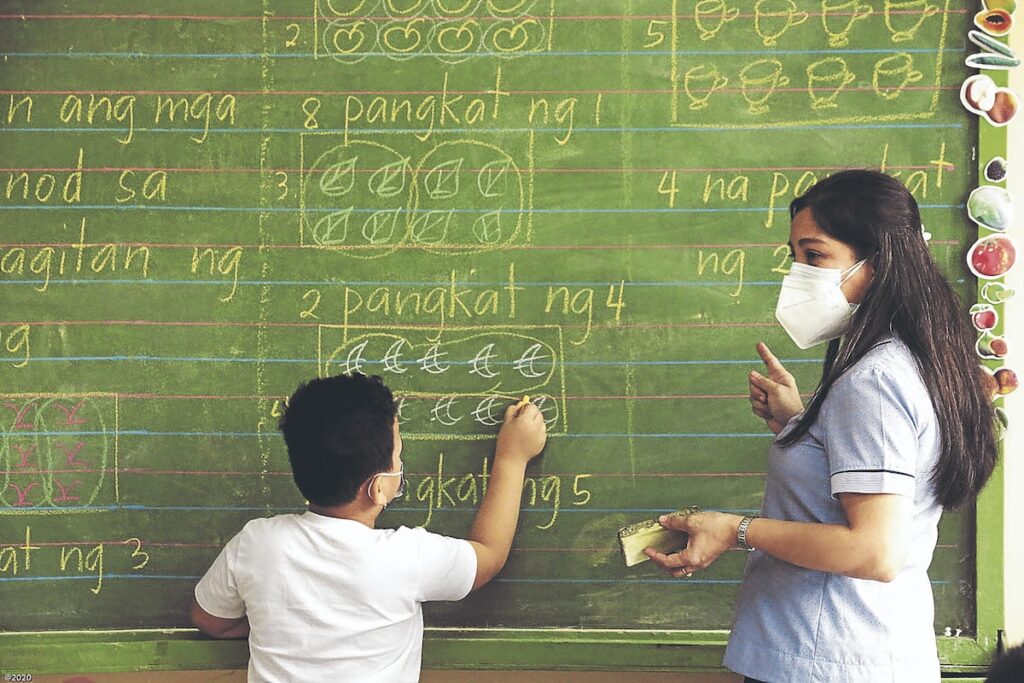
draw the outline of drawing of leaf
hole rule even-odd
[[[459,175],[464,159],[460,158],[438,164],[427,173],[424,179],[424,185],[429,196],[434,199],[444,199],[452,197],[459,192]]]
[[[480,242],[484,244],[496,244],[501,238],[501,213],[499,209],[482,215],[474,222],[473,229],[473,233]]]
[[[350,159],[338,162],[325,169],[319,183],[321,191],[330,196],[340,196],[350,191],[353,186],[355,178],[355,167],[359,156],[355,156]]]
[[[373,173],[369,180],[369,190],[381,198],[389,198],[397,195],[404,191],[406,182],[406,174],[409,158],[405,157],[397,161],[385,165]]]
[[[376,211],[369,216],[365,222],[362,229],[362,234],[368,244],[385,244],[391,241],[397,224],[397,220],[401,209],[388,209]]]
[[[344,243],[347,233],[348,223],[353,207],[329,214],[319,219],[313,228],[312,233],[313,240],[318,244],[326,246]]]
[[[480,169],[477,178],[478,189],[483,197],[498,197],[503,195],[507,189],[507,173],[510,165],[509,160],[500,159],[488,163]]]
[[[448,229],[454,210],[443,211],[439,210],[433,210],[424,213],[415,220],[412,227],[412,237],[417,242],[431,244],[439,244],[447,237]]]

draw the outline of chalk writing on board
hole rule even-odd
[[[436,472],[424,477],[417,482],[415,477],[410,477],[410,488],[414,493],[413,498],[417,503],[426,504],[427,508],[422,521],[423,526],[429,526],[436,512],[453,509],[476,507],[486,492],[490,475],[487,458],[481,458],[475,471],[454,473],[445,469],[444,453],[439,453],[436,463]],[[524,479],[522,505],[525,509],[540,508],[550,512],[550,516],[535,525],[536,529],[545,530],[551,529],[556,525],[560,513],[566,505],[577,508],[589,506],[593,499],[593,493],[588,487],[587,479],[593,477],[588,472],[568,475],[529,475]]]
[[[343,143],[341,135],[302,135],[302,159],[319,154],[308,170],[304,168],[300,241],[311,246],[336,249],[357,258],[375,258],[384,256],[407,244],[452,254],[488,251],[524,241],[528,180],[511,154],[493,144],[472,140],[447,141],[431,147],[415,162],[411,155],[375,141],[351,140]],[[334,145],[320,153],[325,143]]]
[[[651,20],[643,36],[645,49],[664,50],[666,32],[670,36],[671,124],[681,126],[755,128],[849,122],[921,120],[933,117],[938,107],[950,2],[941,7],[926,0],[884,1],[881,13],[857,0],[825,1],[813,8],[820,22],[810,22],[812,3],[798,3],[793,0],[759,0],[747,15],[724,0],[700,0],[690,15],[680,13],[678,0],[673,0],[671,27],[661,20]],[[695,38],[703,44],[733,44],[736,31],[749,30],[751,25],[765,48],[802,45],[823,40],[832,49],[851,51],[822,57],[795,51],[763,58],[709,52],[684,59],[679,52]],[[850,49],[851,37],[861,34],[886,35],[894,51],[880,55]],[[918,99],[897,111],[877,105],[912,96]],[[933,49],[908,51],[899,47],[911,40]],[[744,109],[747,116],[722,120],[720,113]],[[874,108],[877,114],[854,113]],[[859,83],[870,83],[870,87],[855,86]],[[931,85],[921,90],[918,83]]]
[[[551,50],[554,30],[554,0],[513,0],[505,3],[500,0],[456,0],[450,3],[443,0],[358,0],[354,2],[338,0],[314,0],[312,28],[315,36],[314,51],[316,57],[330,57],[343,64],[355,64],[369,57],[385,57],[398,62],[425,55],[453,65],[476,55],[486,55],[496,58],[511,59],[525,54]],[[486,9],[486,14],[475,14]]]
[[[87,240],[87,220],[83,217],[79,222],[62,224],[63,233],[75,241],[62,246],[16,246],[0,247],[0,274],[16,276],[20,279],[33,276],[37,281],[33,288],[40,293],[49,290],[51,278],[71,274],[91,274],[115,277],[133,276],[145,278],[149,275],[150,261],[150,247],[141,245],[123,245],[115,242],[103,243],[92,243]]]
[[[144,544],[138,537],[115,541],[78,541],[44,542],[32,539],[32,526],[25,526],[23,541],[0,545],[0,578],[28,580],[52,577],[82,579],[92,594],[99,595],[103,588],[105,575],[110,572],[112,561],[115,565],[114,572],[138,573],[150,563],[150,554],[143,550]]]
[[[31,358],[31,326],[27,324],[17,325],[0,325],[0,351],[3,355],[2,360],[11,363],[12,368],[26,368]]]
[[[451,269],[447,282],[431,283],[396,283],[385,285],[348,285],[312,288],[296,294],[296,312],[299,320],[338,321],[343,330],[363,324],[391,321],[397,324],[428,323],[435,332],[433,339],[452,326],[488,326],[525,317],[531,318],[539,313],[554,323],[563,324],[568,317],[574,321],[571,326],[580,329],[566,340],[571,346],[580,346],[587,342],[600,318],[607,317],[607,327],[623,325],[623,312],[629,308],[626,280],[608,283],[606,294],[603,285],[575,283],[571,286],[551,283],[539,288],[543,300],[530,299],[528,308],[523,301],[526,288],[516,280],[516,262],[508,262],[506,285],[489,282],[474,284],[474,276],[481,277],[472,267],[466,274]]]
[[[758,334],[772,335],[771,308],[778,281],[789,266],[785,206],[813,182],[848,165],[877,167],[907,183],[939,238],[930,245],[942,265],[955,269],[962,233],[951,219],[970,179],[972,135],[946,98],[964,69],[956,48],[972,17],[966,8],[939,0],[705,0],[629,4],[607,0],[275,0],[270,11],[189,12],[189,36],[174,32],[180,7],[121,17],[45,7],[5,19],[19,27],[8,90],[0,91],[0,135],[9,154],[0,170],[0,209],[6,229],[0,249],[0,379],[0,588],[25,629],[185,626],[188,590],[228,540],[247,520],[300,509],[276,421],[288,393],[309,376],[358,369],[383,375],[394,389],[406,450],[407,492],[382,522],[420,525],[461,536],[487,488],[493,443],[506,407],[528,393],[553,432],[544,458],[532,463],[522,489],[523,516],[512,559],[495,587],[463,604],[431,606],[431,625],[461,627],[726,628],[742,564],[726,556],[700,584],[681,585],[621,572],[608,530],[690,501],[730,509],[757,507],[764,440],[735,384]],[[967,624],[972,618],[969,516],[951,515],[935,560],[937,624]],[[796,355],[786,365],[813,383],[815,362]],[[682,613],[664,591],[688,592]]]
[[[399,399],[399,418],[409,439],[459,440],[492,438],[508,401],[530,393],[544,417],[550,433],[564,433],[569,429],[565,403],[565,378],[562,334],[559,326],[483,326],[446,328],[441,338],[441,328],[382,326],[340,326],[322,325],[318,327],[317,353],[320,376],[356,371],[383,375]]]
[[[0,441],[0,514],[30,511],[57,514],[86,511],[92,506],[116,503],[119,498],[117,463],[117,398],[112,396],[72,396],[53,398],[9,395],[0,397]]]

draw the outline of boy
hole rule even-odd
[[[297,487],[309,501],[307,512],[251,521],[229,542],[196,587],[191,609],[193,624],[214,638],[249,638],[249,681],[417,681],[420,673],[423,625],[421,603],[433,600],[459,600],[494,577],[506,562],[517,523],[526,464],[542,450],[546,440],[544,420],[534,404],[508,406],[497,440],[494,462],[486,491],[467,541],[434,534],[421,528],[375,529],[376,518],[403,491],[405,485],[401,438],[392,394],[379,377],[356,374],[311,380],[296,390],[280,422]]]

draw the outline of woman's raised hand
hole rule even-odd
[[[765,365],[768,373],[767,377],[755,371],[749,374],[750,399],[753,413],[764,420],[773,433],[778,434],[792,417],[804,409],[795,380],[763,342],[758,342],[757,351]]]

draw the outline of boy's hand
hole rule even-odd
[[[511,458],[526,463],[540,453],[546,442],[546,424],[540,411],[532,402],[522,406],[516,404],[510,405],[506,410],[503,424],[497,438],[496,458]]]

